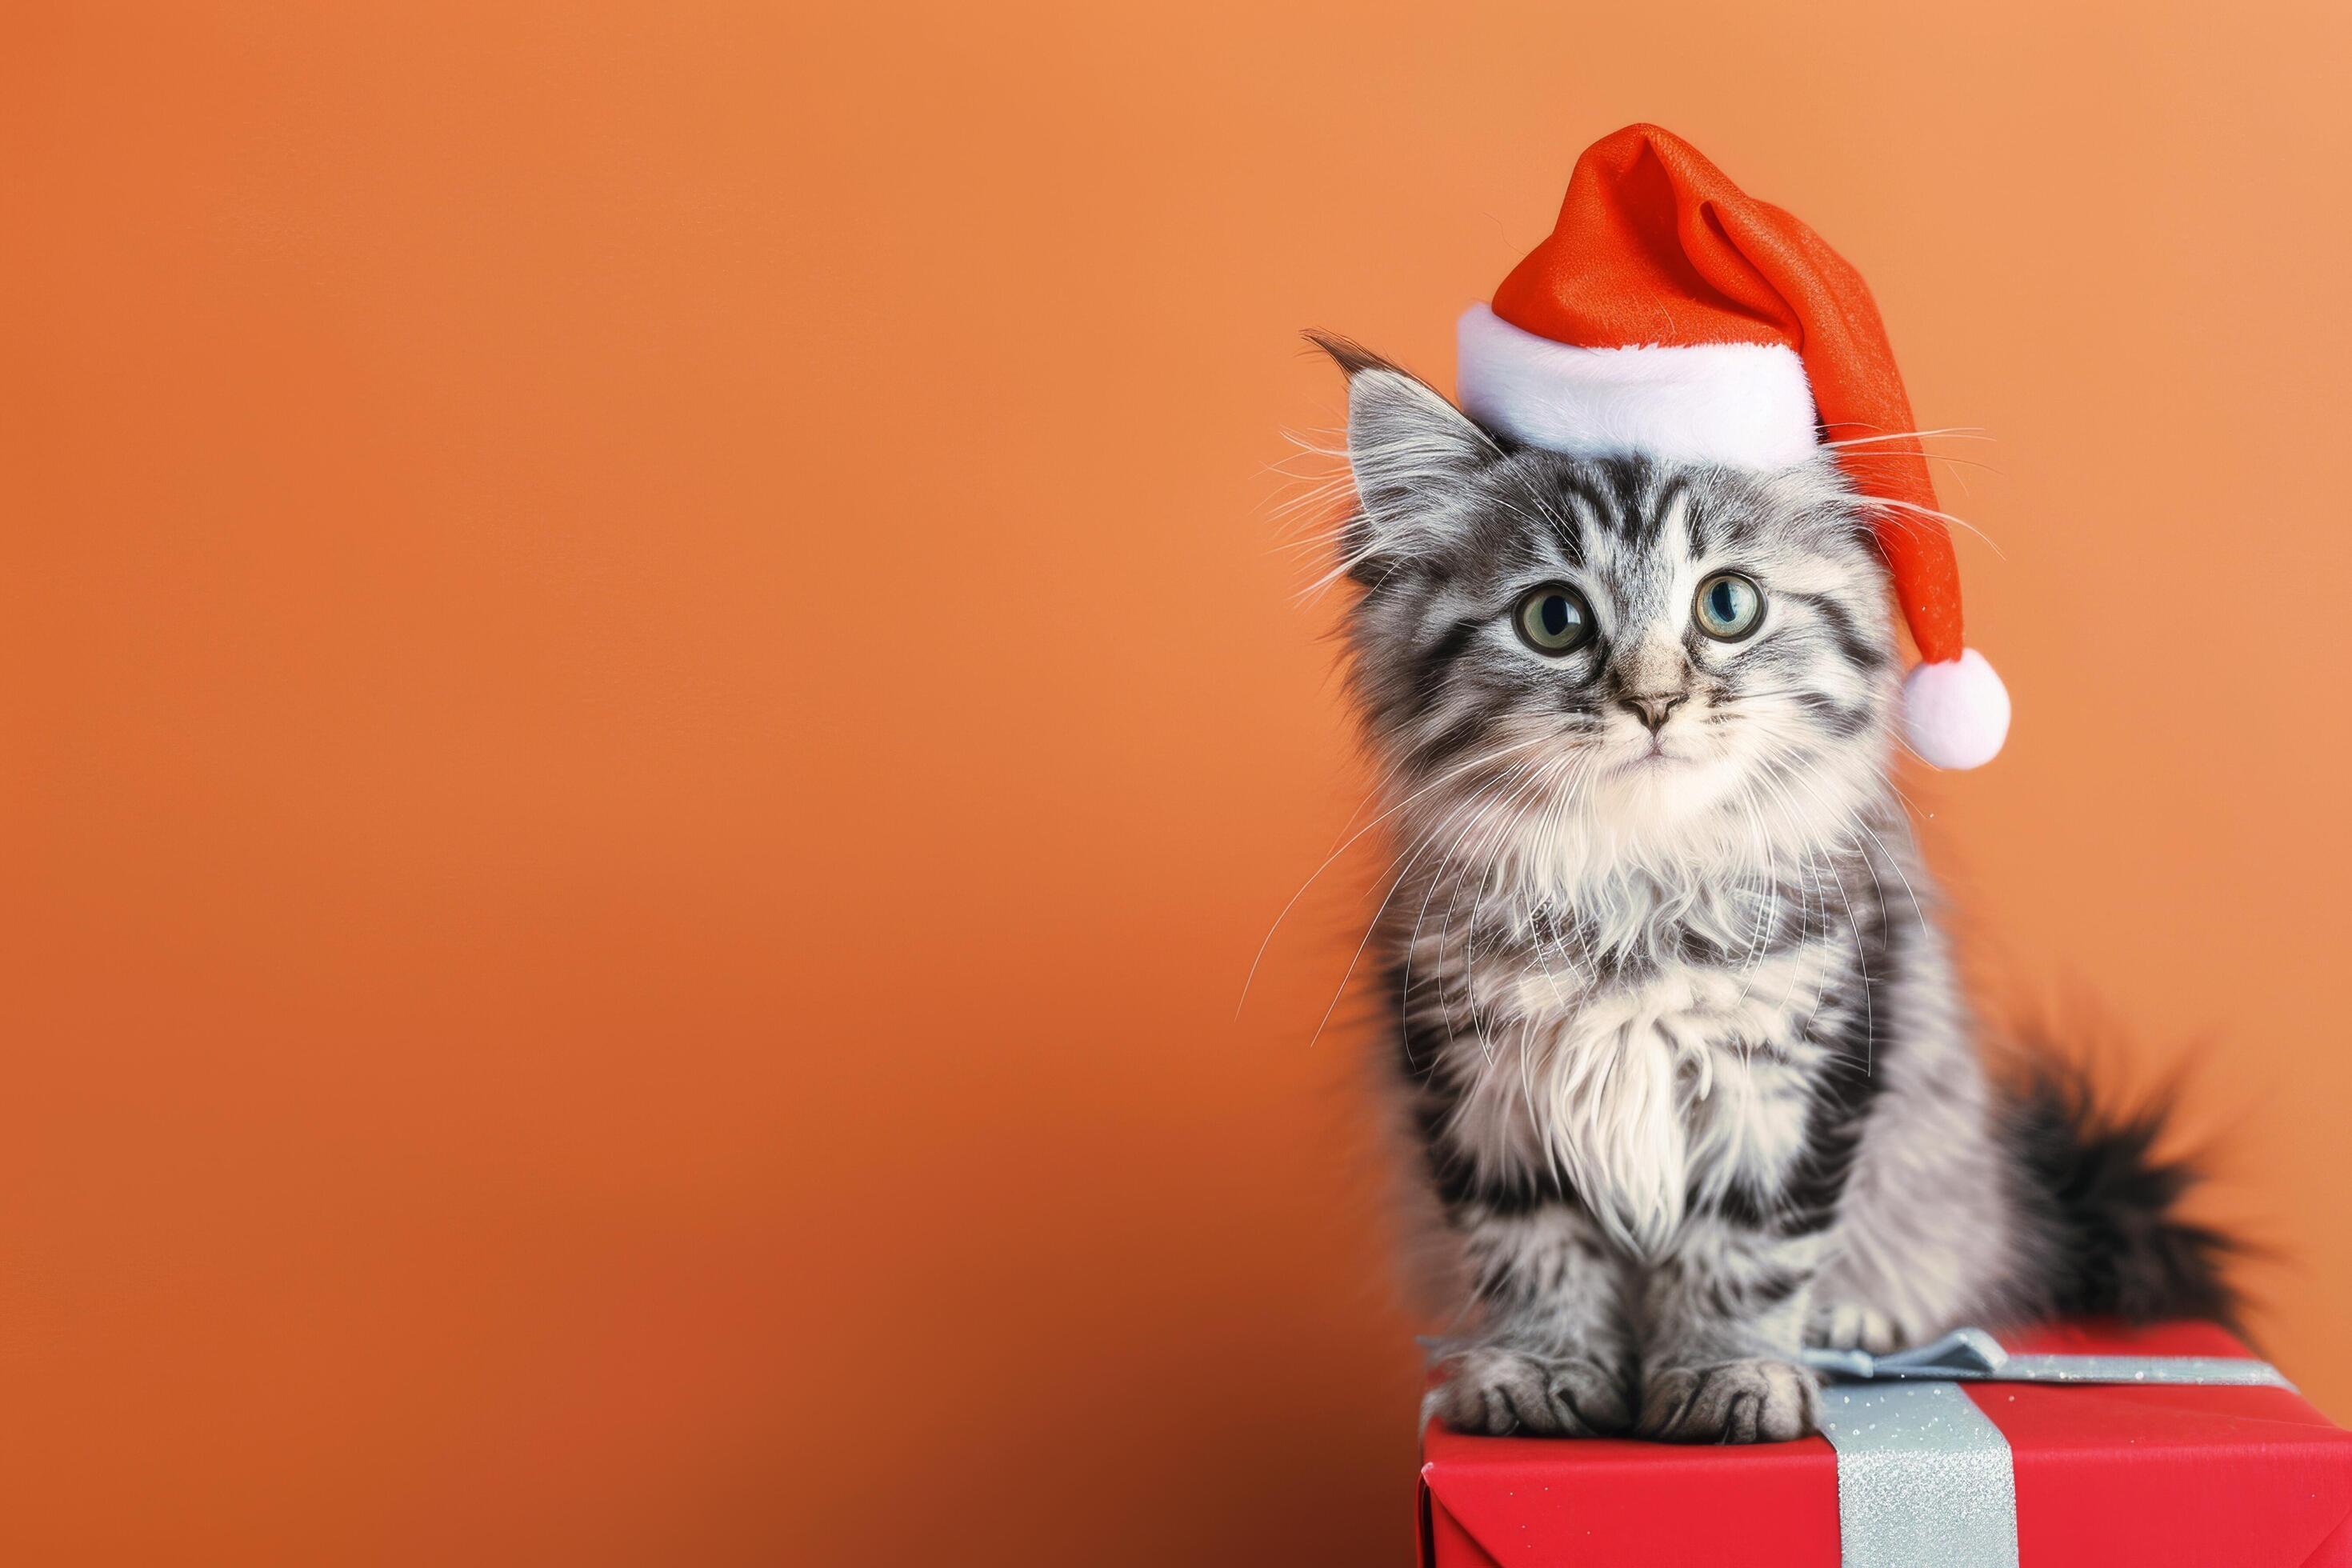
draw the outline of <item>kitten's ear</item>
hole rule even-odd
[[[1421,552],[1443,542],[1451,531],[1475,471],[1502,456],[1496,442],[1443,395],[1417,378],[1343,337],[1311,331],[1308,338],[1347,374],[1349,396],[1348,449],[1363,521],[1364,537],[1346,541],[1350,563]]]

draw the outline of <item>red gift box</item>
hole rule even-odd
[[[2128,1563],[2137,1568],[2352,1565],[2352,1438],[2287,1387],[1982,1383],[1961,1385],[2009,1442],[2013,1471],[2021,1568]],[[1841,1562],[1837,1457],[1825,1438],[1750,1447],[1682,1447],[1626,1440],[1471,1437],[1433,1425],[1423,1435],[1420,1524],[1423,1568],[1539,1564],[1832,1568]],[[2186,1322],[2139,1331],[2062,1326],[2004,1339],[2012,1352],[2248,1357],[2251,1352],[2219,1327]]]

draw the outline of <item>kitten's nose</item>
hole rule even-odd
[[[1660,731],[1673,711],[1687,700],[1688,692],[1642,696],[1628,696],[1620,699],[1618,705],[1637,717],[1648,731],[1654,734]]]

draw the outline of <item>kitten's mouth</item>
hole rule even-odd
[[[1646,750],[1619,763],[1615,771],[1621,774],[1631,774],[1647,772],[1662,772],[1690,763],[1693,759],[1665,751],[1662,742],[1654,739]]]
[[[1665,741],[1652,735],[1648,750],[1635,754],[1618,764],[1618,773],[1633,773],[1648,769],[1665,769],[1681,762],[1689,762],[1689,757],[1665,750]]]

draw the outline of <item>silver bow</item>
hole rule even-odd
[[[2209,1356],[2016,1354],[2005,1351],[1990,1334],[1978,1328],[1960,1328],[1922,1347],[1877,1356],[1857,1350],[1809,1349],[1801,1353],[1803,1364],[1832,1378],[1867,1381],[1922,1380],[2062,1383],[2294,1386],[2272,1365],[2253,1359]]]

